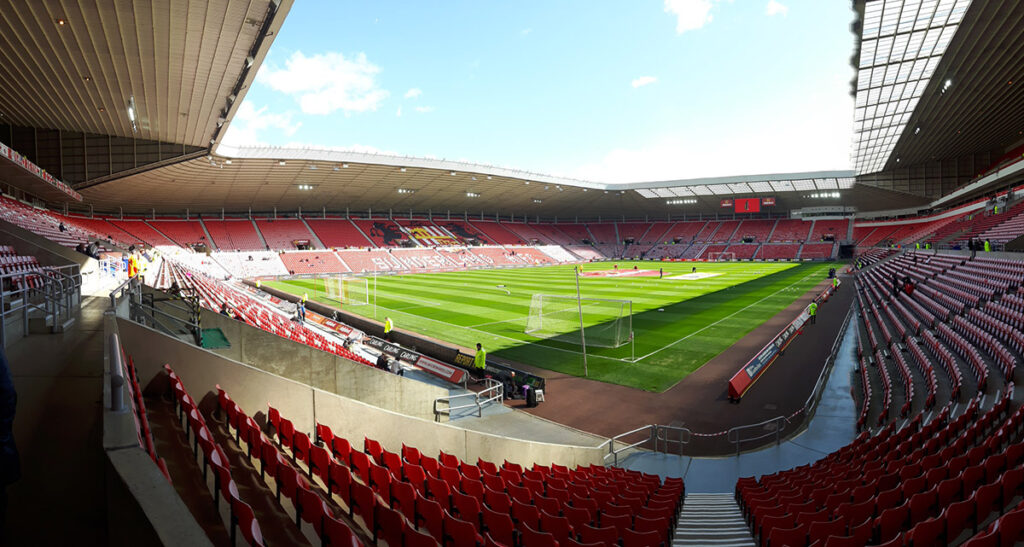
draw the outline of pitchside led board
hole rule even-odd
[[[735,213],[755,213],[760,212],[762,206],[767,207],[775,205],[775,198],[740,198],[736,199],[722,199],[720,205],[724,208],[733,207]]]

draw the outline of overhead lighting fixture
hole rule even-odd
[[[278,163],[279,166],[285,166],[286,164],[286,160],[279,160]]]
[[[246,68],[251,68],[254,62],[254,57],[251,56],[251,55],[246,57],[245,64],[246,62]]]
[[[101,113],[105,112],[105,108],[104,107],[100,107],[99,106],[98,111]]]
[[[316,170],[317,168],[318,167],[314,164],[310,164],[312,165],[309,165],[309,169],[312,170]]]
[[[472,192],[468,192],[467,191],[466,196],[470,198],[475,198],[480,197],[480,194],[478,193]]]
[[[492,176],[488,175],[487,178],[487,180],[491,180],[492,178]]]
[[[538,204],[542,203],[542,199],[535,198],[531,201],[533,201],[533,203]]]
[[[83,77],[84,81],[89,82],[92,80],[91,76],[87,75],[86,75],[84,76]]]
[[[342,163],[341,166],[343,168],[347,168],[350,166],[346,163]]]
[[[226,159],[224,162],[225,164],[230,165],[232,164],[232,160],[230,159]]]
[[[814,193],[807,196],[810,198],[818,199],[823,198],[840,198],[840,192],[820,192],[818,193]]]
[[[915,136],[916,135],[919,134],[921,130],[920,126],[917,126],[914,131]]]
[[[685,199],[679,199],[667,200],[666,203],[668,205],[695,204],[696,204],[698,200],[691,198]]]
[[[64,18],[57,18],[56,20],[56,24],[59,26],[65,26],[67,22]]]
[[[472,176],[471,179],[472,181],[476,181],[478,179],[474,176]]]
[[[309,184],[299,184],[298,187],[299,190],[308,191],[313,189],[313,186]]]
[[[405,172],[408,170],[404,167],[401,167],[400,170],[400,172]]]
[[[525,185],[529,185],[530,183],[530,181],[525,181]]]
[[[135,101],[133,96],[130,96],[128,102],[127,109],[129,118],[132,128],[133,132],[137,132],[137,117]]]
[[[341,169],[337,166],[334,166],[333,169],[333,171],[338,171]]]
[[[233,93],[227,97],[227,99],[229,103],[233,103],[237,98],[237,95]]]
[[[899,157],[897,157],[895,161],[897,162],[895,163],[899,163],[901,161]]]
[[[451,171],[450,174],[451,176],[455,176],[457,174],[456,171]]]
[[[415,193],[416,190],[412,189],[400,188],[396,191],[400,194],[411,194]]]

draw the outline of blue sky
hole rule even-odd
[[[535,1],[459,0],[408,2],[330,0],[297,0],[228,130],[223,143],[329,147],[476,162],[603,182],[618,182],[848,168],[853,114],[849,83],[855,74],[849,63],[855,39],[848,29],[853,17],[847,0],[749,0]]]

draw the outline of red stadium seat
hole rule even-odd
[[[494,511],[484,506],[482,513],[483,528],[494,540],[508,546],[514,546],[515,530],[515,526],[512,520],[507,513]]]
[[[518,529],[520,533],[521,545],[535,547],[559,547],[559,544],[553,535],[549,533],[541,532],[528,525],[520,525]]]

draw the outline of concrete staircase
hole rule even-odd
[[[672,546],[754,547],[756,543],[732,494],[700,494],[692,493],[686,495],[684,505],[678,521]]]

